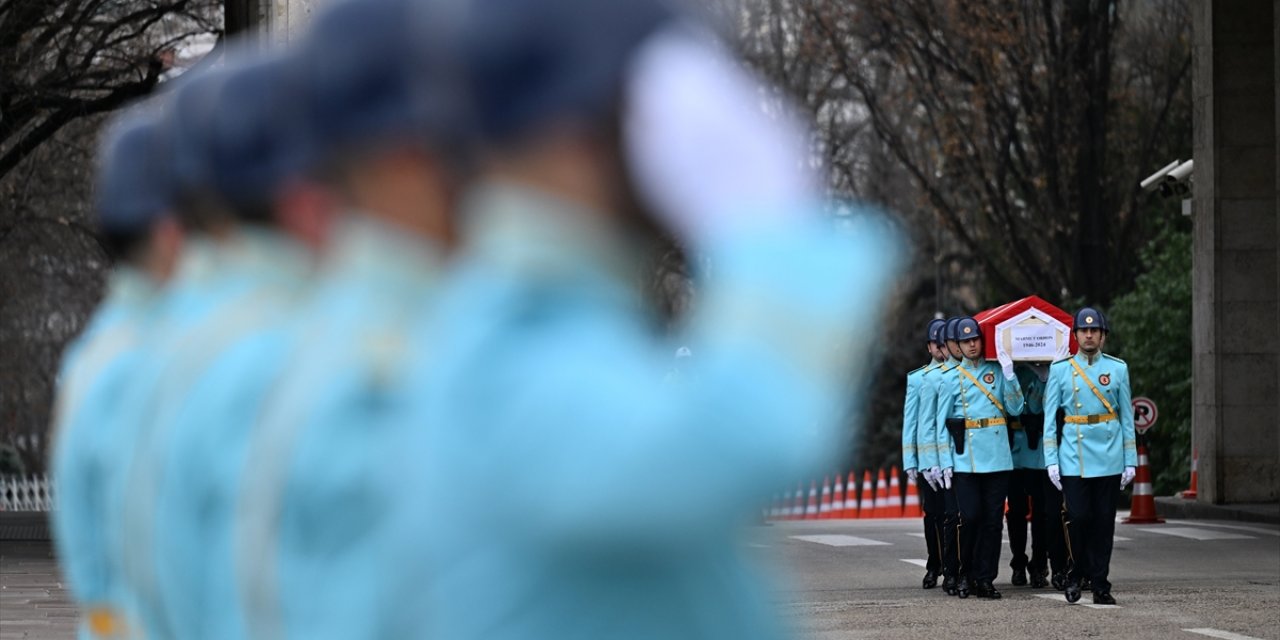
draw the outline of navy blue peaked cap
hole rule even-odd
[[[166,146],[164,125],[159,113],[143,105],[130,109],[113,119],[99,149],[94,201],[100,227],[105,231],[126,233],[143,231],[171,209],[170,164]]]
[[[1092,328],[1099,328],[1104,332],[1109,332],[1109,326],[1105,317],[1101,312],[1092,307],[1083,307],[1074,314],[1073,329]]]
[[[313,156],[298,107],[300,94],[294,56],[269,55],[256,57],[233,66],[218,92],[216,110],[210,120],[209,152],[213,188],[220,197],[234,209],[265,206],[285,181],[307,169]]]
[[[459,44],[461,76],[466,79],[467,92],[479,132],[488,142],[511,142],[553,122],[597,123],[608,116],[618,103],[626,70],[635,50],[647,37],[677,16],[662,0],[472,0],[459,13],[457,35]],[[428,10],[420,22],[434,22]],[[457,5],[446,0],[426,4]]]
[[[946,327],[946,321],[939,318],[935,318],[929,322],[926,332],[926,342],[940,342],[943,340],[941,332]]]
[[[211,149],[212,121],[219,108],[218,99],[222,86],[230,72],[222,67],[211,67],[187,72],[177,79],[165,98],[165,127],[171,160],[169,184],[172,196],[179,201],[210,193],[213,188],[213,173]]]
[[[977,321],[971,317],[965,316],[955,323],[955,328],[956,340],[961,341],[976,338],[982,338],[982,333],[981,328]]]
[[[952,317],[947,320],[943,333],[944,341],[951,340],[957,340],[958,338],[955,330],[956,326],[961,319],[961,317]]]
[[[318,14],[303,42],[298,58],[306,123],[321,155],[415,141],[438,144],[464,134],[468,126],[463,112],[461,88],[447,67],[451,63],[445,42],[421,43],[414,23],[415,11],[410,0],[344,0]]]

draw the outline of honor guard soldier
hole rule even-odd
[[[279,382],[256,432],[242,492],[243,520],[237,552],[250,637],[313,640],[379,638],[389,617],[379,608],[395,604],[396,590],[423,586],[398,584],[399,568],[381,562],[396,493],[417,490],[388,471],[400,430],[432,427],[412,420],[404,399],[420,390],[409,385],[407,373],[415,361],[431,362],[430,346],[416,340],[429,323],[452,234],[456,171],[452,146],[466,127],[446,86],[426,72],[435,65],[416,53],[408,0],[360,0],[336,3],[317,14],[299,44],[300,105],[318,167],[314,173],[330,193],[336,207],[313,297],[305,305],[306,328],[302,345]]]
[[[936,424],[947,430],[954,444],[952,459],[954,475],[952,480],[959,511],[958,530],[961,564],[957,578],[962,584],[967,578],[972,593],[981,598],[998,599],[1001,595],[994,585],[1000,553],[1003,509],[1008,492],[1008,478],[1013,466],[1006,415],[1019,415],[1024,410],[1024,399],[1008,355],[1000,352],[1001,361],[999,365],[985,361],[982,356],[983,338],[980,327],[972,317],[966,317],[956,324],[956,336],[965,358],[940,391]]]
[[[1137,462],[1136,443],[1127,364],[1102,352],[1109,329],[1105,316],[1093,307],[1084,307],[1075,314],[1073,328],[1079,349],[1075,356],[1055,362],[1051,367],[1044,398],[1045,415],[1064,409],[1063,434],[1059,444],[1057,423],[1049,422],[1044,435],[1044,448],[1049,478],[1063,493],[1067,518],[1069,568],[1065,596],[1069,602],[1077,602],[1082,594],[1081,582],[1089,578],[1095,604],[1115,604],[1108,578],[1113,541],[1118,491],[1132,482]],[[1085,559],[1082,563],[1076,553],[1083,548]]]
[[[398,607],[414,624],[391,637],[474,639],[777,637],[782,631],[759,579],[732,544],[735,525],[750,521],[762,498],[788,480],[828,467],[847,400],[847,373],[863,381],[880,309],[900,260],[900,245],[888,228],[855,222],[852,236],[828,228],[810,178],[795,173],[804,155],[799,126],[758,112],[757,82],[703,31],[672,18],[658,1],[484,0],[471,3],[460,32],[462,71],[483,137],[477,178],[460,209],[463,227],[456,262],[442,293],[432,362],[424,364],[418,429],[406,430],[403,468],[412,473],[405,511],[419,521],[390,555],[411,572],[420,566],[420,584],[400,597],[422,597],[422,604]],[[655,225],[675,235],[715,266],[700,278],[699,306],[674,343],[654,334],[652,315],[637,304],[638,231]],[[663,383],[674,344],[690,344],[698,355],[682,385]]]
[[[168,279],[181,249],[181,229],[173,217],[167,181],[167,161],[162,140],[165,134],[158,109],[153,103],[130,108],[110,122],[98,157],[95,204],[101,236],[115,263],[108,278],[106,295],[81,335],[68,348],[62,363],[54,421],[53,477],[58,490],[59,508],[52,512],[53,533],[61,569],[84,616],[80,638],[112,638],[129,634],[129,604],[117,551],[120,544],[120,513],[111,497],[120,490],[122,435],[118,430],[119,399],[140,356],[157,293]]]
[[[918,476],[924,480],[919,486],[924,515],[923,520],[927,553],[926,572],[922,582],[924,589],[935,588],[941,571],[942,549],[942,519],[944,508],[933,471],[938,468],[936,437],[932,433],[935,393],[927,390],[930,383],[930,374],[941,367],[945,360],[944,351],[938,345],[939,333],[946,323],[943,319],[934,319],[927,326],[925,344],[931,359],[928,364],[908,374],[903,421],[903,468],[910,479],[915,482]]]
[[[1009,422],[1014,468],[1010,475],[1007,520],[1010,549],[1012,553],[1011,568],[1013,572],[1011,582],[1015,586],[1027,585],[1030,572],[1030,585],[1034,588],[1042,588],[1048,585],[1048,558],[1050,534],[1048,523],[1048,505],[1043,488],[1047,481],[1041,444],[1044,426],[1043,401],[1044,382],[1031,365],[1018,365],[1015,372],[1026,403],[1022,414]],[[1027,515],[1030,511],[1031,557],[1027,556],[1028,528]],[[1056,503],[1052,511],[1057,516]]]
[[[169,343],[153,398],[137,416],[150,424],[144,445],[147,452],[131,487],[133,507],[127,515],[138,531],[127,542],[132,562],[146,565],[142,597],[158,627],[155,637],[236,638],[245,636],[236,587],[232,542],[250,430],[259,422],[259,410],[296,343],[296,304],[305,293],[311,258],[303,245],[285,233],[281,224],[305,159],[305,144],[289,124],[295,103],[288,58],[273,56],[233,60],[204,108],[213,110],[205,125],[207,221],[215,268],[199,286],[210,292],[202,314],[180,340]]]
[[[957,581],[958,572],[961,565],[956,527],[959,515],[952,479],[954,467],[953,447],[950,435],[938,423],[938,395],[953,376],[958,375],[956,369],[962,361],[962,354],[955,333],[955,329],[961,318],[953,317],[947,320],[940,333],[944,362],[931,378],[931,403],[934,412],[929,417],[932,424],[928,430],[934,435],[938,467],[934,475],[943,497],[943,589],[946,594],[967,597],[969,592],[967,583],[962,584]]]

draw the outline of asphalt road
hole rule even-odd
[[[1221,638],[1228,640],[1280,639],[1280,526],[1189,520],[1146,526],[1118,525],[1111,577],[1118,607],[1094,608],[1087,594],[1080,604],[1068,605],[1059,592],[1010,586],[1006,544],[998,584],[1005,596],[999,602],[947,597],[939,590],[920,589],[924,544],[918,520],[859,520],[779,523],[751,530],[746,552],[776,566],[785,586],[780,594],[786,613],[814,639],[896,639],[927,640],[1097,638],[1158,638],[1162,640]],[[74,638],[76,610],[67,595],[47,543],[0,543],[0,640]]]
[[[997,601],[950,598],[937,589],[921,589],[925,547],[919,520],[856,520],[777,523],[757,531],[751,546],[780,565],[791,586],[782,594],[789,613],[817,639],[904,639],[1157,638],[1169,640],[1217,637],[1238,640],[1246,638],[1280,639],[1280,526],[1199,520],[1173,520],[1161,525],[1118,525],[1110,575],[1117,607],[1096,607],[1088,594],[1076,605],[1069,605],[1057,590],[1010,586],[1009,551],[1005,543],[997,585],[1005,597]]]

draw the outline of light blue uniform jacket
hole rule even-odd
[[[1023,411],[1024,399],[1019,384],[1005,380],[998,364],[985,361],[977,362],[966,360],[959,364],[943,384],[939,392],[935,425],[947,438],[951,437],[945,426],[945,418],[958,417],[968,420],[1002,418],[1006,414],[1015,416]],[[977,428],[966,428],[964,454],[952,451],[953,470],[962,473],[987,473],[1011,470],[1013,466],[1007,423]],[[1000,408],[988,397],[988,393],[1001,403]]]
[[[932,362],[908,374],[904,401],[902,435],[902,445],[903,469],[930,469],[936,459],[936,441],[930,434],[919,429],[920,422],[919,418],[922,412],[931,413],[932,403],[925,405],[923,401],[929,373],[938,368],[938,363]]]
[[[420,399],[423,414],[403,451],[421,479],[406,493],[419,524],[403,527],[411,536],[400,546],[419,555],[418,604],[401,608],[411,626],[392,635],[454,639],[741,638],[775,637],[782,626],[771,613],[767,588],[741,557],[733,535],[776,487],[830,466],[849,391],[848,364],[866,364],[877,313],[900,260],[892,233],[868,230],[850,239],[806,220],[733,237],[705,247],[711,268],[687,333],[672,345],[657,337],[631,283],[642,271],[623,261],[625,245],[594,223],[598,216],[536,192],[491,184],[469,200],[466,254],[442,294],[435,352]],[[680,385],[663,382],[675,344],[688,344],[697,355]],[[859,390],[868,375],[864,370],[852,387]]]
[[[956,368],[960,363],[959,359],[949,357],[930,377],[930,387],[932,412],[926,417],[930,424],[928,428],[934,437],[937,464],[941,469],[954,468],[955,464],[954,455],[954,441],[939,419],[940,410],[939,403],[939,398],[951,377],[958,375]],[[947,417],[962,417],[962,415],[952,416],[949,411]]]
[[[1043,401],[1045,382],[1041,381],[1034,371],[1026,367],[1018,367],[1016,374],[1023,393],[1025,404],[1022,414],[1043,414]],[[1034,450],[1028,446],[1028,435],[1025,429],[1019,428],[1014,430],[1014,445],[1012,451],[1015,468],[1041,470],[1045,469],[1043,447],[1038,444]]]
[[[141,354],[140,340],[146,333],[157,287],[142,273],[128,266],[119,266],[109,278],[106,295],[83,332],[67,349],[61,369],[55,412],[55,439],[52,460],[53,479],[58,493],[58,504],[51,517],[59,564],[82,611],[105,607],[120,616],[126,613],[121,570],[114,534],[119,532],[119,510],[107,507],[109,476],[119,470],[121,447],[117,420],[120,397]],[[82,624],[80,637],[91,638],[88,628]]]
[[[250,632],[253,637],[350,640],[378,637],[381,627],[377,608],[393,595],[381,587],[394,584],[387,569],[378,563],[387,534],[389,508],[395,492],[414,489],[382,471],[393,455],[398,431],[426,426],[409,421],[404,401],[411,393],[404,389],[407,365],[414,355],[426,355],[413,341],[435,297],[441,270],[440,253],[427,243],[369,218],[350,216],[339,228],[332,251],[306,309],[307,325],[303,333],[304,348],[295,355],[256,433],[244,481],[237,555]]]
[[[1101,353],[1092,364],[1083,353],[1077,353],[1074,357],[1055,362],[1051,367],[1044,395],[1046,422],[1043,447],[1046,464],[1058,464],[1061,476],[1099,477],[1121,474],[1125,466],[1137,466],[1136,438],[1127,365],[1123,361]],[[1064,423],[1061,447],[1057,441],[1058,427],[1052,417],[1061,407],[1067,416],[1105,415],[1111,412],[1071,364],[1073,359],[1107,401],[1116,415],[1115,419],[1083,424]]]
[[[139,592],[139,604],[149,637],[234,638],[245,636],[235,583],[232,529],[250,429],[257,424],[260,407],[296,343],[296,299],[304,292],[308,262],[302,248],[273,231],[248,228],[212,248],[206,270],[180,283],[173,293],[171,326],[156,338],[161,352],[146,372],[134,415],[141,426],[139,453],[130,477],[126,556]]]
[[[942,466],[939,456],[938,437],[936,430],[936,407],[938,386],[947,364],[946,360],[931,362],[924,370],[920,380],[918,395],[918,407],[916,413],[916,438],[918,454],[919,469],[924,470]]]

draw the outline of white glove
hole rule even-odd
[[[951,489],[952,485],[952,475],[953,471],[952,468],[946,468],[942,470],[942,483],[945,489]]]
[[[910,468],[905,470],[909,481],[915,482],[917,478],[918,473],[916,468]]]
[[[1126,466],[1121,475],[1120,484],[1120,488],[1123,489],[1134,479],[1136,472],[1135,466]]]
[[[820,197],[815,176],[806,164],[809,156],[805,129],[796,118],[767,115],[762,108],[761,82],[748,72],[711,36],[685,28],[673,28],[651,36],[636,54],[624,97],[624,153],[638,190],[655,215],[683,239],[699,240],[733,229],[747,227],[814,209]]]
[[[1062,491],[1061,479],[1059,466],[1055,464],[1052,464],[1047,467],[1048,474],[1051,482],[1059,491]]]
[[[921,474],[930,487],[936,492],[939,488],[937,475],[935,476],[932,469],[924,470]]]
[[[1005,351],[997,349],[997,358],[1002,370],[1005,379],[1009,381],[1015,381],[1014,366],[1010,355]]]

